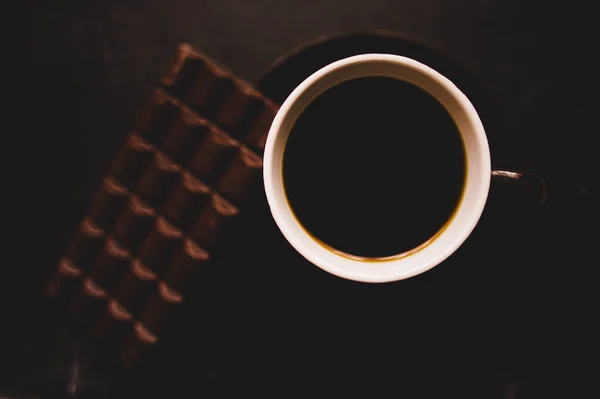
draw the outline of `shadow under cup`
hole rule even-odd
[[[317,71],[298,86],[283,103],[269,131],[264,154],[264,177],[265,189],[270,208],[277,225],[293,247],[308,260],[329,273],[349,279],[367,282],[383,282],[404,279],[421,273],[437,265],[453,253],[467,238],[479,220],[485,204],[490,186],[491,166],[489,148],[483,125],[473,106],[466,96],[449,80],[434,70],[414,60],[400,56],[384,54],[365,54],[347,58],[333,63]],[[463,141],[466,166],[462,197],[450,219],[436,234],[419,246],[397,255],[378,258],[371,258],[356,256],[336,250],[308,233],[296,218],[286,195],[283,178],[283,160],[285,147],[293,127],[308,105],[321,94],[332,87],[349,80],[371,76],[388,77],[407,82],[424,90],[437,100],[453,119]]]

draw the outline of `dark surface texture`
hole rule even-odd
[[[597,232],[598,183],[596,162],[597,105],[596,21],[584,2],[561,2],[502,0],[427,1],[365,0],[208,0],[88,1],[23,1],[13,19],[18,26],[6,37],[16,52],[5,56],[9,71],[2,175],[7,203],[2,219],[4,262],[0,283],[0,397],[199,397],[302,397],[352,393],[383,398],[385,393],[414,398],[449,397],[500,398],[597,397],[598,331],[592,326],[599,300],[593,273]],[[199,289],[181,342],[196,342],[191,348],[176,344],[160,355],[169,365],[156,366],[140,379],[119,380],[108,366],[92,362],[88,344],[64,326],[38,297],[44,277],[52,271],[104,170],[130,130],[134,117],[149,96],[180,41],[190,41],[243,78],[255,83],[275,59],[299,45],[323,35],[374,29],[391,30],[422,42],[458,63],[483,88],[495,106],[504,127],[497,166],[521,169],[544,176],[548,182],[548,203],[545,211],[532,213],[510,208],[490,208],[466,245],[443,265],[415,279],[387,285],[363,285],[337,279],[308,265],[287,247],[272,225],[252,259],[235,267],[207,271],[207,282]],[[250,218],[269,219],[264,208]],[[268,248],[283,248],[269,254]]]

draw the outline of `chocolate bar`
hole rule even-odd
[[[75,265],[81,269],[87,269],[93,258],[101,247],[104,241],[105,231],[99,228],[90,218],[86,218],[81,223],[78,230],[73,236],[70,241],[65,252],[65,256]]]
[[[128,332],[132,327],[134,320],[133,315],[128,311],[115,299],[110,299],[107,304],[106,310],[95,322],[92,327],[92,333],[95,338],[106,344],[114,344]]]
[[[169,95],[160,89],[156,89],[148,102],[141,112],[137,122],[135,124],[135,131],[141,136],[152,143],[158,143],[162,137],[166,129],[172,121],[179,110],[179,101]]]
[[[130,190],[134,188],[136,183],[153,156],[153,146],[136,132],[130,133],[122,149],[120,150],[111,164],[108,171],[109,175],[113,177],[117,183],[122,184]]]
[[[201,69],[207,61],[207,57],[199,52],[198,50],[188,43],[183,43],[179,45],[178,50],[171,62],[167,72],[160,81],[163,90],[176,98],[185,98],[192,85],[198,76]]]
[[[89,322],[97,315],[101,313],[106,303],[108,296],[108,294],[106,290],[89,277],[85,277],[77,294],[70,303],[69,308],[69,312],[75,322],[79,324],[84,324]]]
[[[210,259],[210,254],[205,250],[187,238],[170,263],[169,267],[163,275],[162,279],[167,285],[183,295],[187,294],[200,270],[205,266]]]
[[[112,237],[108,237],[105,242],[105,246],[96,259],[90,270],[89,276],[97,283],[101,286],[110,290],[115,284],[115,280],[128,265],[131,260],[131,253],[123,247]]]
[[[182,44],[173,62],[141,113],[125,143],[113,161],[84,221],[72,238],[47,291],[55,296],[78,293],[68,306],[72,314],[82,320],[93,322],[92,331],[96,337],[112,341],[130,334],[120,356],[124,364],[134,365],[148,348],[155,346],[177,308],[170,299],[184,297],[191,292],[197,273],[208,263],[213,251],[225,250],[223,239],[253,190],[260,185],[262,163],[261,156],[268,130],[278,107],[243,81],[188,44]]]
[[[146,169],[135,188],[135,193],[145,202],[151,206],[156,208],[162,205],[175,181],[180,173],[181,167],[163,153],[159,152],[155,152],[153,160]]]
[[[150,296],[141,312],[139,319],[154,335],[159,336],[167,325],[184,300],[183,296],[164,282],[162,281],[158,283],[157,290]]]
[[[104,242],[106,234],[104,230],[98,228],[92,220],[88,217],[83,220],[71,238],[68,244],[64,255],[59,262],[56,273],[51,278],[47,286],[46,291],[48,295],[62,302],[67,302],[78,289],[85,272],[90,266]]]
[[[151,332],[142,322],[136,322],[133,326],[132,330],[128,333],[123,343],[119,352],[119,358],[122,365],[128,370],[132,370],[136,368],[156,349],[159,342],[158,337]]]
[[[63,257],[59,262],[57,270],[48,283],[46,289],[46,293],[51,297],[63,303],[69,300],[75,292],[79,289],[83,275],[83,270],[76,266],[68,257]]]
[[[192,109],[204,116],[212,119],[225,94],[233,84],[233,80],[229,74],[221,68],[209,62],[204,62],[185,98],[184,103]]]
[[[84,320],[89,321],[99,314],[104,307],[106,301],[123,273],[129,265],[131,261],[131,253],[120,245],[113,237],[107,237],[104,247],[100,252],[92,266],[78,294],[72,302],[70,309],[71,315],[81,323]]]
[[[237,80],[233,82],[215,116],[216,123],[224,129],[236,137],[240,137],[242,133],[249,124],[248,122],[254,119],[256,115],[260,111],[263,100],[261,95],[249,85],[241,81]]]
[[[208,135],[201,140],[196,147],[187,168],[192,174],[206,182],[210,183],[214,181],[225,167],[239,147],[239,142],[215,126],[211,126]]]
[[[143,305],[148,295],[154,289],[159,276],[155,273],[138,259],[135,259],[131,264],[129,269],[121,279],[119,284],[115,291],[114,298],[124,309],[135,316]]]
[[[89,218],[101,229],[105,231],[111,231],[115,224],[116,220],[127,201],[129,196],[129,192],[127,188],[114,178],[110,176],[105,178],[101,188],[94,198],[89,211]]]
[[[218,242],[239,211],[237,207],[219,195],[213,194],[210,201],[202,210],[188,231],[188,237],[199,245],[205,248],[213,248]]]
[[[158,217],[154,226],[149,232],[140,249],[138,257],[141,261],[155,273],[160,274],[163,268],[180,242],[183,234],[180,230],[174,227],[163,217]]]
[[[262,159],[256,154],[247,148],[242,147],[237,152],[217,184],[217,191],[236,203],[242,203],[248,196],[252,188],[258,185],[262,171]]]
[[[159,147],[166,154],[180,164],[184,164],[188,162],[195,144],[208,133],[210,125],[208,121],[192,111],[188,108],[182,106],[179,113],[166,132]]]
[[[162,211],[162,215],[173,224],[182,229],[187,228],[192,219],[209,198],[212,191],[207,185],[188,172],[183,172],[179,181],[173,189]]]
[[[120,215],[112,234],[115,240],[126,249],[132,253],[136,253],[146,235],[148,230],[155,218],[155,210],[136,196],[131,196],[127,206]]]
[[[256,111],[256,115],[253,120],[248,123],[247,131],[244,132],[243,137],[243,142],[251,148],[261,154],[263,153],[267,135],[273,120],[278,110],[278,105],[267,99],[265,99],[260,105],[260,109]]]

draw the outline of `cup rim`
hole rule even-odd
[[[474,107],[467,97],[447,78],[428,66],[410,58],[398,55],[373,53],[353,56],[336,61],[316,71],[295,88],[282,105],[273,121],[266,140],[263,158],[263,177],[266,196],[273,217],[279,229],[290,244],[303,256],[312,263],[330,273],[351,280],[376,283],[400,280],[420,274],[436,266],[457,250],[472,232],[478,222],[483,211],[489,190],[491,171],[491,162],[488,143],[482,123]],[[415,72],[435,83],[457,101],[466,118],[476,140],[475,144],[480,158],[478,168],[483,171],[478,178],[475,197],[460,231],[451,238],[445,248],[434,257],[420,257],[419,262],[406,262],[413,255],[394,257],[381,261],[363,261],[349,258],[326,249],[327,254],[317,249],[316,245],[323,248],[319,241],[307,232],[295,216],[282,189],[276,189],[284,186],[280,160],[275,159],[275,152],[281,132],[287,126],[286,139],[297,118],[291,111],[298,106],[298,102],[308,91],[328,76],[351,66],[371,63],[394,64]],[[350,78],[328,85],[307,101],[297,114],[303,112],[304,108],[319,94]],[[457,223],[451,218],[446,225]],[[470,158],[467,148],[465,148],[466,158]],[[469,181],[465,180],[465,192]],[[455,115],[448,109],[454,120]],[[464,205],[459,203],[457,210]],[[465,135],[459,127],[461,136]],[[448,234],[441,231],[441,235]],[[356,265],[362,263],[362,267]]]

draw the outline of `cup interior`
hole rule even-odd
[[[477,223],[483,210],[489,189],[491,170],[489,147],[482,123],[470,101],[452,82],[428,66],[406,57],[386,54],[364,54],[337,61],[317,71],[298,86],[283,103],[271,126],[265,148],[263,169],[265,189],[270,208],[277,225],[291,245],[309,261],[326,271],[344,278],[367,282],[383,282],[404,279],[421,273],[437,265],[449,256],[463,243]],[[341,253],[325,245],[311,236],[296,219],[285,194],[282,170],[285,145],[295,122],[307,106],[324,91],[345,81],[365,76],[380,76],[394,78],[408,82],[423,89],[440,102],[450,114],[459,130],[465,148],[466,160],[466,173],[463,196],[450,220],[437,234],[424,244],[408,252],[387,258],[363,258]]]

